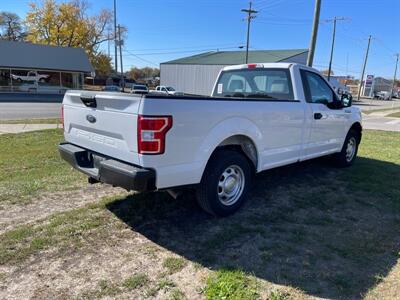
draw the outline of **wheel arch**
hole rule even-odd
[[[362,128],[361,123],[357,121],[358,122],[354,122],[349,129],[349,131],[353,130],[358,133],[358,143],[360,143],[362,136]]]
[[[243,154],[247,158],[255,173],[258,167],[259,157],[256,146],[253,140],[249,137],[241,134],[237,134],[229,137],[223,140],[214,150],[211,155],[209,161],[213,155],[218,151],[225,149],[232,149],[237,151]]]

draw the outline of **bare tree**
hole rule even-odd
[[[0,12],[0,39],[4,40],[15,41],[20,41],[24,40],[25,36],[24,28],[21,21],[20,17],[16,14],[11,12]]]

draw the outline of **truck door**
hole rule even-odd
[[[305,95],[308,106],[306,117],[310,119],[309,136],[305,146],[305,159],[323,155],[339,151],[341,148],[346,135],[345,130],[346,120],[350,119],[350,114],[346,113],[344,108],[333,108],[332,102],[338,101],[337,96],[327,82],[318,74],[314,72],[302,69],[301,74]]]

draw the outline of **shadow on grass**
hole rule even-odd
[[[190,193],[175,201],[165,193],[133,195],[109,204],[108,209],[132,228],[157,244],[204,266],[212,269],[227,268],[237,268],[253,274],[257,277],[272,282],[296,287],[311,295],[329,298],[359,298],[385,276],[397,262],[400,249],[400,186],[395,184],[396,178],[400,178],[400,165],[359,157],[354,166],[347,169],[334,169],[324,160],[316,160],[267,171],[257,176],[255,188],[250,195],[249,200],[239,212],[228,218],[218,219],[211,217],[200,211]]]

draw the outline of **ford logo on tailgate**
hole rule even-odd
[[[87,121],[91,123],[95,123],[96,122],[96,118],[92,115],[90,115],[90,114],[86,116]]]

